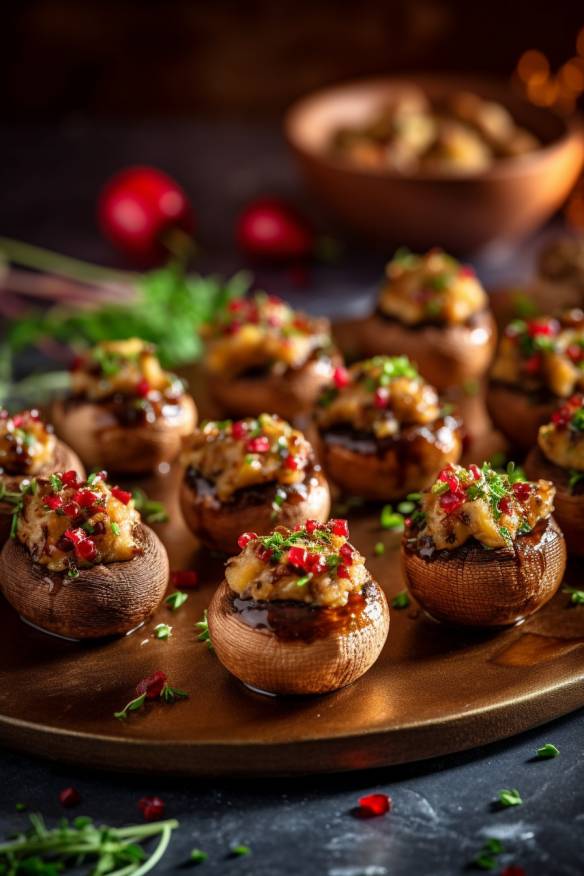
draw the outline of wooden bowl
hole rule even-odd
[[[566,564],[566,547],[563,535],[554,519],[551,517],[538,523],[532,532],[517,538],[512,549],[485,550],[476,540],[471,539],[454,551],[438,551],[431,559],[424,559],[409,545],[404,535],[401,551],[403,573],[409,591],[430,616],[437,620],[458,625],[488,627],[512,625],[534,613],[553,597],[561,584]]]
[[[209,631],[216,654],[226,669],[247,685],[261,692],[277,694],[321,694],[341,688],[354,682],[368,670],[377,659],[385,643],[389,629],[389,610],[383,591],[372,579],[365,589],[363,597],[358,597],[342,609],[316,608],[300,603],[255,603],[250,600],[239,600],[224,580],[215,593],[208,610]]]
[[[312,358],[300,368],[287,370],[283,375],[266,374],[255,377],[236,377],[228,379],[207,371],[207,381],[209,394],[222,411],[234,417],[256,416],[267,411],[290,421],[295,421],[300,414],[310,411],[323,388],[330,383],[335,365],[341,362],[340,357],[327,358]]]
[[[204,488],[199,490],[189,483],[185,475],[181,484],[179,496],[182,514],[191,532],[208,547],[232,554],[238,551],[237,541],[240,534],[247,531],[255,532],[261,535],[270,533],[276,524],[291,529],[310,518],[325,523],[329,516],[331,502],[329,486],[320,467],[315,465],[307,475],[308,482],[306,489],[290,490],[274,521],[273,501],[275,496],[275,484],[267,484],[257,488],[238,490],[230,502],[221,502],[213,493],[211,484],[204,482]]]
[[[43,566],[33,563],[27,548],[15,539],[8,539],[0,555],[0,588],[8,601],[23,618],[43,630],[72,639],[93,639],[124,634],[138,627],[153,613],[165,593],[169,576],[169,563],[166,550],[154,532],[144,524],[139,524],[138,541],[144,551],[129,561],[98,565],[81,570],[77,578],[71,579],[64,573],[52,573]]]
[[[495,321],[490,311],[486,310],[475,316],[470,324],[457,326],[438,326],[432,325],[408,326],[376,312],[360,324],[360,347],[367,358],[376,355],[406,355],[417,367],[422,376],[440,391],[472,381],[478,380],[488,369],[495,351],[497,334]]]
[[[462,451],[462,435],[459,421],[451,417],[447,417],[435,424],[419,427],[407,427],[397,439],[378,442],[372,437],[366,440],[346,438],[335,433],[331,430],[318,432],[317,453],[328,476],[343,492],[370,500],[389,501],[399,500],[410,493],[429,487],[445,464],[458,462]]]
[[[111,473],[130,474],[155,472],[161,464],[173,462],[182,448],[183,438],[192,433],[197,421],[197,413],[194,401],[189,395],[185,394],[178,399],[179,414],[174,418],[161,417],[150,423],[131,425],[121,425],[108,405],[95,402],[70,400],[55,402],[52,412],[52,420],[59,435],[76,450],[89,469],[104,469]]]
[[[36,476],[47,476],[53,473],[74,470],[77,474],[80,480],[85,480],[86,474],[84,466],[76,453],[67,445],[57,439],[55,447],[55,453],[52,462],[41,469]],[[9,503],[0,502],[0,548],[9,537],[11,528],[13,507]],[[19,490],[21,482],[28,479],[28,476],[19,476],[0,474],[0,480],[10,492]]]
[[[532,481],[540,478],[552,481],[556,489],[556,493],[554,501],[554,516],[564,535],[569,553],[576,556],[584,556],[584,494],[581,490],[580,484],[573,494],[569,485],[569,472],[548,460],[539,447],[534,447],[529,454],[525,462],[524,466],[527,477]]]
[[[512,93],[508,84],[488,79],[457,74],[373,79],[346,83],[319,91],[299,101],[289,110],[284,123],[285,134],[308,185],[341,220],[365,237],[392,245],[402,243],[419,248],[438,245],[455,252],[468,252],[495,242],[521,239],[546,221],[564,201],[578,178],[583,158],[583,143],[581,130],[576,122],[562,120],[550,110],[534,106]],[[421,90],[432,100],[441,100],[464,89],[497,101],[511,111],[516,121],[538,136],[543,145],[534,152],[515,158],[501,159],[480,173],[451,176],[426,173],[408,177],[392,171],[356,167],[350,160],[330,155],[328,147],[332,134],[340,127],[363,124],[390,99],[410,94]]]
[[[524,391],[520,388],[490,380],[485,399],[489,415],[496,429],[504,435],[514,448],[526,452],[536,445],[540,426],[548,422],[561,400],[553,396],[548,397],[544,394],[532,394]]]

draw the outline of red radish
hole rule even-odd
[[[278,198],[269,198],[265,197],[250,202],[238,218],[236,228],[236,239],[241,250],[250,257],[260,260],[271,261],[292,261],[310,258],[314,254],[315,244],[314,235],[307,221],[287,202]]]
[[[170,237],[173,231],[181,231],[183,240],[194,231],[194,218],[192,208],[184,191],[170,176],[155,168],[147,166],[135,166],[123,170],[110,179],[101,192],[98,205],[98,218],[102,232],[117,249],[138,263],[151,263],[163,259],[171,247],[165,246],[164,239]]]

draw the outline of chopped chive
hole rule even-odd
[[[112,521],[110,525],[111,530],[112,532],[115,536],[119,536],[120,534],[120,528],[119,524],[114,521]]]
[[[191,851],[189,858],[189,862],[198,864],[202,863],[208,859],[208,854],[200,849],[196,848]]]
[[[516,789],[504,789],[499,792],[498,799],[501,806],[505,808],[521,805],[523,801],[518,790]]]

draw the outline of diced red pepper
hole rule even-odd
[[[77,555],[82,559],[89,562],[95,559],[97,552],[95,544],[90,538],[86,538],[76,544],[75,549]]]
[[[524,482],[515,482],[512,487],[515,497],[521,502],[525,502],[530,497],[531,493],[531,484]]]
[[[498,503],[498,509],[504,514],[508,515],[512,513],[513,509],[512,503],[510,497],[506,496],[500,499]]]
[[[113,496],[125,505],[129,503],[132,498],[131,492],[126,491],[116,486],[111,488],[111,491]]]
[[[246,445],[246,450],[251,453],[263,453],[268,452],[270,448],[270,444],[269,440],[267,436],[258,436],[249,440]]]
[[[473,268],[469,265],[461,265],[458,272],[458,276],[465,278],[473,278],[476,276]]]
[[[446,493],[440,496],[439,503],[442,510],[447,514],[453,513],[461,507],[467,499],[463,490],[459,491]]]
[[[73,519],[79,515],[81,510],[79,505],[75,502],[71,501],[63,505],[62,509],[65,515],[70,518]]]
[[[68,808],[74,807],[80,803],[81,797],[77,789],[71,786],[63,789],[59,793],[59,802],[63,807]]]
[[[82,529],[79,528],[75,529],[67,529],[63,534],[65,538],[72,542],[74,546],[78,545],[87,538],[87,534]]]
[[[349,532],[348,521],[345,519],[331,519],[329,523],[332,530],[333,534],[347,538],[349,537]]]
[[[252,541],[257,539],[258,537],[257,533],[249,531],[241,534],[238,539],[238,546],[243,549]]]
[[[584,349],[580,345],[576,344],[570,344],[567,349],[566,352],[568,356],[574,363],[579,364],[584,357]]]
[[[77,478],[77,473],[73,470],[69,470],[60,475],[63,485],[69,487],[76,487],[78,483]]]
[[[529,337],[546,336],[553,336],[559,333],[560,326],[557,320],[554,319],[539,318],[528,321],[527,329]]]
[[[231,436],[238,440],[243,439],[247,436],[248,426],[246,422],[242,420],[231,423]]]
[[[290,454],[284,459],[284,464],[286,468],[292,471],[297,471],[300,467],[301,459]]]
[[[353,564],[354,550],[349,543],[344,543],[341,547],[339,552],[345,563],[349,566]]]
[[[48,495],[42,498],[43,504],[53,511],[58,509],[62,506],[63,502],[62,498],[57,495]]]
[[[453,469],[450,466],[443,469],[437,478],[448,485],[449,489],[452,493],[460,492],[460,482]]]
[[[348,569],[345,565],[341,564],[337,568],[337,577],[344,579],[350,579],[350,574]]]
[[[141,398],[146,398],[151,391],[151,387],[148,381],[143,377],[137,384],[135,388],[136,395]]]
[[[481,476],[481,471],[477,465],[473,463],[469,465],[469,470],[473,476],[473,477],[475,481],[480,480]]]
[[[341,389],[349,385],[350,381],[350,374],[347,368],[343,366],[336,366],[333,372],[333,381],[337,389]]]
[[[289,548],[287,560],[289,564],[302,570],[306,570],[308,555],[308,551],[304,548],[296,546]]]
[[[524,363],[524,370],[529,374],[536,374],[541,368],[542,362],[542,358],[541,353],[535,353],[526,359]]]
[[[388,407],[389,401],[389,391],[384,387],[380,387],[375,390],[374,397],[374,406],[379,409],[384,409]]]
[[[140,681],[136,687],[136,692],[138,696],[145,695],[148,700],[156,699],[160,696],[167,681],[167,675],[162,671],[156,671],[150,676],[146,677]]]
[[[171,572],[170,577],[170,583],[177,588],[193,588],[197,586],[198,582],[198,573],[194,570],[176,570]]]
[[[76,492],[73,496],[73,501],[77,502],[82,507],[89,508],[98,502],[100,498],[99,494],[88,489],[84,489]]]
[[[326,559],[323,555],[315,553],[309,553],[307,559],[306,570],[314,575],[318,575],[325,571],[327,564]]]
[[[260,544],[256,550],[256,554],[261,561],[265,563],[269,562],[271,558],[273,553],[272,549],[268,548],[261,544]]]
[[[305,528],[308,534],[312,534],[323,525],[318,522],[319,521],[312,519],[306,520],[305,526],[299,528]]]
[[[390,797],[384,794],[378,793],[365,796],[359,799],[359,812],[364,817],[376,817],[388,813],[391,809],[392,802]]]
[[[165,806],[164,802],[158,797],[144,797],[138,802],[138,807],[146,821],[154,821],[161,818],[164,814]]]

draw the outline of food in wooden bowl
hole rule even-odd
[[[310,410],[323,385],[331,378],[335,366],[342,361],[332,343],[328,319],[312,318],[293,310],[281,299],[261,293],[248,300],[240,299],[232,301],[228,310],[207,332],[207,348],[205,367],[211,397],[228,413],[235,416],[258,415],[266,410],[290,420]]]
[[[271,535],[259,537],[252,533],[243,534],[241,540],[242,552],[228,561],[224,581],[215,593],[208,611],[209,633],[218,658],[229,671],[247,685],[259,691],[278,694],[321,694],[346,686],[362,676],[378,658],[389,632],[389,612],[385,596],[366,568],[362,557],[348,541],[349,533],[346,520],[332,520],[325,524],[310,521],[295,530],[277,527]]]
[[[549,422],[540,427],[538,437],[538,446],[532,449],[525,463],[525,471],[531,479],[542,478],[553,481],[556,491],[554,503],[554,515],[565,537],[569,553],[584,556],[584,395],[575,394],[553,413]]]
[[[461,423],[457,417],[444,412],[435,389],[423,380],[412,363],[405,357],[390,357],[378,356],[344,369],[338,369],[332,384],[324,390],[314,411],[319,438],[318,453],[326,473],[344,492],[373,500],[387,501],[401,498],[430,484],[446,463],[459,461],[462,446]]]
[[[161,464],[168,464],[178,456],[185,436],[191,434],[196,424],[197,414],[193,399],[187,394],[181,380],[161,368],[153,346],[137,338],[102,342],[76,362],[71,374],[72,392],[68,398],[55,404],[53,418],[57,431],[79,454],[89,468],[103,468],[116,473],[147,473],[156,471]]]
[[[390,355],[405,354],[415,361],[422,375],[440,390],[478,380],[485,373],[492,359],[496,342],[496,326],[488,305],[488,298],[472,268],[459,262],[439,249],[432,249],[424,255],[416,255],[401,247],[387,265],[385,282],[382,288],[375,313],[363,323],[360,332],[361,348],[366,355],[386,354]]]
[[[238,538],[242,530],[250,530],[263,535],[271,531],[276,523],[292,528],[307,519],[327,520],[330,509],[330,495],[328,485],[310,444],[302,434],[276,415],[261,414],[256,418],[205,423],[193,437],[190,446],[181,457],[185,470],[180,493],[181,510],[190,530],[208,546],[232,554],[237,548]]]
[[[549,420],[558,403],[584,387],[584,312],[578,309],[566,311],[558,318],[543,316],[528,320],[514,320],[505,328],[490,375],[490,381],[486,400],[489,413],[495,425],[515,447],[527,451],[536,443],[539,427]]]
[[[561,583],[566,563],[566,541],[552,515],[555,492],[553,484],[545,479],[534,482],[515,481],[507,474],[499,474],[486,463],[481,468],[471,464],[468,469],[450,465],[442,471],[433,486],[422,494],[420,509],[407,521],[401,548],[404,577],[410,593],[431,616],[438,620],[463,625],[487,627],[512,625],[537,611],[554,595]]]
[[[329,87],[301,99],[289,111],[285,120],[285,133],[308,185],[341,220],[368,238],[390,244],[399,239],[411,246],[426,247],[437,243],[456,252],[471,252],[492,242],[516,240],[541,226],[566,199],[582,168],[583,146],[578,119],[563,120],[550,109],[535,106],[513,93],[508,82],[458,74],[452,75],[422,75],[405,78],[382,78],[355,81]],[[488,104],[499,103],[496,113],[499,120],[508,112],[518,127],[525,129],[542,144],[528,153],[518,154],[512,137],[502,149],[486,149],[484,134],[476,134],[477,125],[485,129],[484,103],[479,104],[479,115],[470,107],[473,122],[452,120],[435,147],[423,162],[404,160],[402,147],[398,161],[377,160],[377,152],[366,143],[359,162],[354,159],[361,145],[350,155],[330,149],[338,130],[363,128],[387,106],[403,106],[412,111],[400,114],[400,140],[406,142],[410,157],[412,146],[424,150],[432,132],[418,110],[421,98],[433,105],[448,105],[461,91],[472,92]],[[497,118],[487,123],[492,130],[502,128]],[[469,117],[468,101],[459,110]]]
[[[0,556],[0,587],[7,600],[25,620],[46,631],[73,639],[90,639],[123,634],[138,626],[156,609],[168,584],[169,566],[165,548],[151,529],[142,524],[130,493],[106,483],[106,472],[90,475],[87,481],[78,481],[74,470],[32,480],[23,492],[21,505],[17,512],[14,536],[6,542]]]
[[[69,447],[55,437],[52,426],[44,422],[37,410],[26,410],[12,415],[0,408],[0,547],[9,536],[13,522],[13,513],[21,498],[21,489],[27,485],[31,478],[41,475],[47,475],[57,470],[73,470],[80,477],[85,477],[85,470],[76,453]]]

